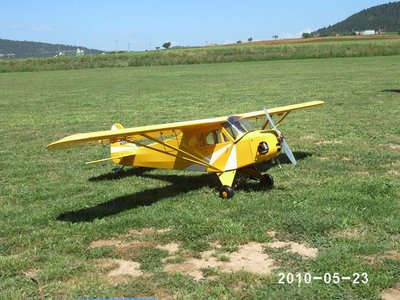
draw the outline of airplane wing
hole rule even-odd
[[[288,113],[295,110],[306,108],[319,105],[324,104],[324,101],[312,101],[308,102],[285,106],[269,109],[267,110],[268,112],[271,116],[278,115],[280,116]],[[265,117],[265,112],[262,110],[259,111],[251,112],[237,115],[242,119],[248,119],[261,117]]]
[[[200,129],[203,127],[208,127],[215,124],[220,124],[226,121],[227,117],[220,117],[216,118],[204,119],[198,120],[172,123],[138,127],[130,128],[126,128],[115,130],[110,130],[77,134],[71,135],[50,144],[45,147],[50,150],[70,147],[84,143],[91,143],[95,142],[110,143],[116,140],[143,139],[143,135],[154,137],[167,136],[177,134],[185,130],[196,129]]]
[[[227,120],[227,116],[190,121],[189,121],[155,125],[130,128],[126,128],[115,130],[110,130],[77,134],[69,136],[47,145],[46,149],[57,149],[69,147],[84,143],[91,143],[95,142],[110,143],[117,140],[135,140],[142,139],[144,135],[153,138],[178,134],[181,132],[193,129],[200,129],[203,127],[210,127],[210,125],[222,124]],[[281,117],[277,124],[291,111],[303,108],[319,105],[325,103],[322,101],[313,101],[304,103],[286,106],[270,109],[268,111],[271,116],[277,115]],[[256,118],[266,116],[263,110],[236,115],[244,119]],[[264,128],[268,123],[268,121],[264,126]]]

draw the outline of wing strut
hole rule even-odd
[[[277,128],[282,121],[290,112],[291,111],[285,113],[284,112],[282,116],[276,123],[275,125]],[[267,119],[265,123],[262,128],[264,130],[270,122],[268,118]]]

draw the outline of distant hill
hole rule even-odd
[[[78,46],[74,46],[59,44],[53,44],[37,42],[25,41],[17,41],[4,39],[0,39],[0,59],[16,58],[37,57],[53,57],[57,55],[71,56],[75,55],[78,48],[84,51],[85,54],[96,54],[103,53],[103,51],[94,49],[89,49],[85,47]]]
[[[330,26],[319,29],[313,33],[314,35],[325,36],[340,34],[350,34],[355,31],[374,30],[382,30],[385,32],[396,32],[400,30],[400,2],[389,2],[391,3],[376,6],[363,10],[355,14],[340,22]]]

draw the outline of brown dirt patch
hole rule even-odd
[[[395,170],[390,170],[385,173],[389,175],[399,176],[400,174],[400,172]]]
[[[31,269],[25,272],[23,272],[24,276],[26,276],[28,279],[33,281],[34,282],[38,283],[38,279],[37,278],[38,274],[38,270],[36,269]]]
[[[165,271],[171,273],[179,272],[193,277],[197,280],[204,278],[201,269],[210,268],[217,268],[224,272],[230,272],[245,271],[258,274],[270,274],[274,268],[276,263],[267,253],[264,253],[262,244],[253,242],[239,246],[238,252],[228,253],[224,254],[230,259],[227,261],[220,261],[215,256],[216,252],[212,250],[201,253],[201,258],[192,258],[182,263],[176,264],[170,264],[165,267]]]
[[[384,290],[381,294],[382,299],[385,300],[396,300],[400,299],[400,287],[394,287],[396,288],[392,288]]]
[[[290,242],[276,241],[274,242],[268,243],[267,246],[271,248],[287,248],[289,249],[285,251],[287,252],[291,252],[296,253],[303,257],[310,258],[316,258],[318,253],[318,249],[306,246],[306,245],[295,242]]]
[[[109,282],[113,284],[118,284],[125,283],[127,279],[123,276],[129,275],[127,276],[138,277],[143,275],[143,273],[140,269],[140,263],[127,260],[119,259],[98,259],[93,262],[104,271],[108,271],[106,275]]]
[[[277,234],[277,232],[273,230],[270,230],[266,232],[267,236],[271,238],[275,238]]]
[[[325,145],[340,144],[343,142],[339,140],[324,140],[326,141],[322,141],[316,142],[316,145],[320,146],[321,145]]]
[[[108,240],[102,240],[94,241],[89,244],[88,249],[98,248],[108,246],[115,246],[121,244],[122,242],[121,240],[117,240],[112,239]]]
[[[396,251],[389,251],[382,254],[368,255],[361,256],[361,258],[365,259],[371,266],[375,268],[379,266],[381,264],[382,260],[393,260],[397,261],[400,260],[400,253]]]
[[[329,157],[317,157],[317,159],[322,161],[333,160],[333,158]]]
[[[396,160],[398,161],[394,161],[390,163],[385,165],[385,166],[390,167],[400,167],[400,161]]]
[[[133,257],[137,255],[144,249],[151,249],[155,247],[155,243],[154,242],[146,241],[133,241],[128,243],[122,244],[118,246],[114,249],[114,252],[120,255],[125,258]]]
[[[181,244],[172,242],[167,244],[161,245],[157,245],[156,248],[161,250],[165,250],[172,254],[176,253],[179,249]]]
[[[400,144],[389,144],[388,147],[389,149],[397,151],[400,151]]]

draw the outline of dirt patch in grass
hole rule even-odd
[[[382,292],[381,295],[382,300],[396,300],[400,299],[400,286],[397,287],[388,289],[387,289]]]
[[[390,163],[384,165],[387,167],[400,167],[400,161],[396,160],[398,161],[394,161]]]
[[[396,260],[396,261],[400,260],[400,253],[396,251],[388,251],[381,254],[373,255],[367,255],[362,257],[365,259],[370,263],[374,265],[378,263],[378,261],[383,260]]]
[[[388,260],[399,261],[400,259],[400,253],[397,251],[388,251],[380,254],[368,255],[364,255],[358,256],[361,258],[365,260],[370,266],[374,268],[378,268],[382,265],[383,261],[384,260]]]
[[[400,151],[400,144],[388,144],[388,148],[392,150],[399,151]]]
[[[274,248],[289,248],[285,251],[287,252],[291,252],[296,253],[305,258],[316,258],[318,253],[318,249],[306,246],[306,245],[295,242],[290,242],[276,241],[267,244],[267,247]]]
[[[396,170],[390,170],[385,173],[389,175],[399,176],[400,174],[400,172]]]
[[[172,242],[167,244],[161,245],[157,245],[156,248],[161,250],[165,250],[172,254],[176,253],[179,249],[180,248],[180,244],[178,243]]]
[[[134,277],[139,277],[145,274],[140,270],[140,263],[132,261],[120,259],[112,259],[106,258],[108,259],[100,259],[94,260],[95,265],[99,267],[104,270],[104,268],[107,272],[106,276],[108,281],[113,284],[118,284],[125,283],[127,279],[125,276],[128,275]]]
[[[244,271],[256,274],[263,275],[271,274],[278,262],[271,258],[269,254],[264,251],[264,247],[279,248],[288,248],[287,251],[299,254],[304,258],[315,258],[318,253],[318,249],[309,247],[303,244],[292,242],[273,241],[264,245],[256,242],[251,242],[247,244],[240,245],[237,251],[229,253],[222,253],[220,250],[222,246],[217,243],[212,243],[213,250],[202,252],[199,258],[190,258],[180,263],[167,264],[164,269],[167,273],[182,273],[193,277],[196,281],[204,278],[202,269],[212,268],[216,268],[223,272],[233,272]],[[276,232],[268,230],[267,234],[272,238],[276,237]]]
[[[307,136],[303,136],[299,139],[304,140],[317,140],[317,138],[311,135],[305,135]]]
[[[170,228],[160,229],[150,228],[152,227],[148,228],[138,229],[133,229],[128,232],[128,234],[122,235],[115,239],[101,240],[93,241],[89,244],[88,249],[98,248],[108,246],[116,246],[120,245],[125,246],[137,246],[138,242],[136,241],[129,243],[124,242],[125,239],[128,239],[132,237],[130,236],[138,237],[156,234],[162,234],[171,231],[171,229]]]
[[[125,258],[128,258],[133,257],[137,255],[144,249],[151,249],[155,248],[155,244],[154,242],[146,241],[133,241],[131,242],[119,245],[114,248],[114,252]]]
[[[102,240],[94,241],[89,244],[88,249],[98,248],[100,247],[111,246],[115,246],[121,244],[122,242],[121,240],[117,240],[111,239],[109,240]]]
[[[289,241],[280,241],[276,239],[277,232],[271,230],[265,233],[272,239],[272,242],[265,244],[252,242],[238,246],[237,251],[229,252],[224,250],[219,242],[210,243],[212,250],[206,251],[194,256],[192,251],[183,251],[180,244],[176,242],[172,242],[165,244],[158,244],[154,241],[150,241],[134,240],[130,242],[125,242],[119,239],[101,240],[92,242],[89,246],[88,249],[109,246],[114,246],[113,251],[123,259],[100,259],[95,261],[96,265],[108,269],[107,278],[113,284],[125,283],[124,275],[129,275],[135,277],[143,275],[143,273],[140,269],[140,263],[132,261],[145,250],[158,249],[168,251],[169,256],[163,259],[165,266],[164,271],[170,273],[181,273],[192,277],[196,280],[204,279],[203,270],[209,268],[216,268],[222,272],[233,272],[244,271],[261,275],[270,275],[278,263],[265,251],[266,247],[281,249],[286,248],[282,251],[297,253],[304,258],[315,258],[318,253],[318,249],[309,247],[303,244]],[[150,228],[145,228],[147,229],[130,231],[130,234],[133,234],[139,238],[143,235],[168,232],[170,230],[157,230]]]
[[[36,269],[31,269],[23,273],[26,277],[30,279],[34,279],[36,280],[38,274],[38,270]]]
[[[326,141],[321,141],[314,143],[319,146],[323,145],[327,145],[340,144],[343,142],[339,140],[324,140]]]
[[[233,253],[225,254],[228,259],[227,261],[221,261],[217,259],[215,250],[207,251],[201,253],[201,258],[191,258],[181,263],[167,265],[164,270],[169,273],[182,273],[193,277],[197,280],[204,278],[203,276],[202,269],[211,268],[217,268],[224,272],[230,272],[245,271],[258,274],[271,274],[275,266],[276,262],[268,254],[263,252],[263,244],[253,242],[239,246],[238,251]]]
[[[317,159],[322,161],[333,160],[333,158],[331,157],[326,157],[320,156],[322,157],[317,157]]]

